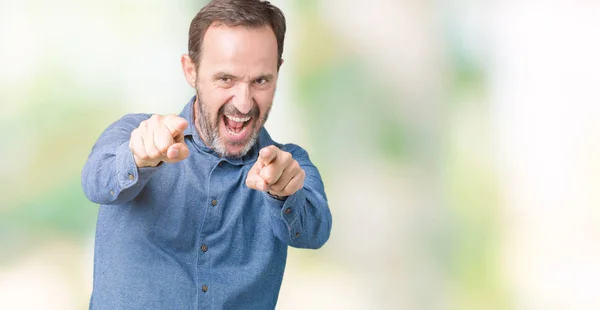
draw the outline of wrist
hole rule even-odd
[[[156,167],[163,161],[157,160],[159,161],[152,161],[142,160],[135,154],[133,154],[135,163],[138,168],[145,168]]]
[[[270,196],[272,198],[276,199],[280,201],[284,201],[286,200],[288,196],[280,196],[273,194],[267,189],[266,192],[266,194]]]

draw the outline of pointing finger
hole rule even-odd
[[[259,153],[259,156],[264,165],[267,165],[275,160],[279,151],[279,149],[275,146],[274,147],[273,145],[262,148]]]
[[[164,122],[164,123],[167,128],[170,132],[173,138],[183,133],[188,126],[188,122],[184,119],[178,116],[172,115],[168,115]]]

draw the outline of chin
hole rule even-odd
[[[236,158],[240,158],[247,154],[250,149],[256,144],[258,135],[258,131],[251,136],[249,140],[244,143],[223,143],[222,137],[218,137],[213,144],[213,148],[218,155],[222,157]]]

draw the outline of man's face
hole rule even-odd
[[[199,64],[197,69],[195,87],[197,94],[197,99],[194,105],[195,123],[204,142],[221,156],[242,157],[255,144],[260,129],[266,120],[273,101],[278,74],[278,54],[276,37],[270,27],[254,28],[220,26],[210,26],[205,34]]]

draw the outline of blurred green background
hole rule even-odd
[[[277,309],[599,309],[600,297],[595,288],[600,282],[600,221],[598,185],[600,181],[600,97],[598,21],[599,3],[551,4],[460,1],[410,1],[274,0],[288,18],[286,49],[275,102],[267,127],[276,141],[297,143],[306,148],[323,175],[334,219],[331,240],[319,251],[291,250]],[[178,60],[187,50],[187,32],[191,19],[207,1],[34,1],[0,0],[0,304],[1,309],[86,309],[91,291],[94,229],[98,207],[85,199],[80,186],[80,172],[94,142],[103,129],[126,113],[179,113],[194,92],[184,81]]]

